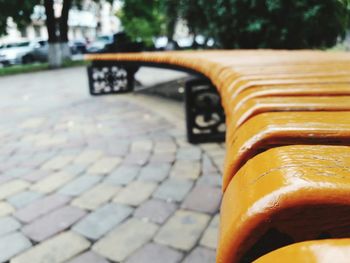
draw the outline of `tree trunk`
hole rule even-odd
[[[59,40],[54,12],[53,5],[53,0],[44,0],[44,3],[46,15],[46,23],[48,34],[48,41],[49,45],[48,54],[48,58],[49,66],[52,68],[56,68],[61,66],[62,64],[61,48],[60,47]]]
[[[68,24],[69,10],[71,6],[72,2],[72,0],[64,0],[63,3],[62,9],[59,26],[60,38],[61,50],[63,59],[69,59],[71,55],[70,49],[68,43]]]
[[[175,15],[177,12],[178,6],[179,4],[175,1],[168,1],[166,5],[166,13],[167,17],[166,30],[167,31],[166,33],[168,40],[168,42],[172,42],[173,40],[175,29],[177,21],[177,16]]]

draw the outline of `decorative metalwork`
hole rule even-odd
[[[225,138],[225,115],[221,103],[220,97],[215,88],[208,79],[195,79],[187,82],[185,92],[186,114],[187,134],[189,142],[193,143],[212,142],[222,142]]]
[[[128,92],[133,90],[134,74],[126,68],[121,65],[112,64],[106,64],[94,65],[94,64],[88,67],[89,84],[90,90],[90,95],[102,95],[120,93]]]

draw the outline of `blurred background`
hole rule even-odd
[[[77,61],[82,59],[82,54],[118,51],[112,47],[122,41],[138,43],[133,49],[126,51],[141,51],[194,49],[268,48],[290,49],[313,48],[326,48],[348,49],[350,44],[348,33],[349,6],[347,0],[304,1],[278,0],[257,1],[239,0],[215,0],[211,1],[197,0],[156,0],[150,1],[136,0],[19,0],[0,0],[0,67],[25,64],[44,63],[44,66],[59,67],[70,63],[66,61]]]

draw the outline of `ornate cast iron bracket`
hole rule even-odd
[[[192,143],[215,142],[221,142],[225,140],[225,115],[221,103],[220,97],[212,83],[207,79],[200,78],[202,79],[194,79],[186,82],[185,95],[186,120],[188,141]]]
[[[115,63],[101,62],[97,63],[95,62],[87,68],[88,72],[89,86],[90,94],[94,96],[101,95],[115,94],[129,92],[133,90],[134,82],[134,75],[136,70],[129,68],[122,64]]]

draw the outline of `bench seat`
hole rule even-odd
[[[298,145],[273,148],[250,159],[237,173],[230,183],[224,195],[221,208],[220,234],[217,258],[217,263],[238,262],[243,258],[249,262],[266,253],[283,246],[296,242],[328,237],[350,237],[350,147],[344,146],[302,146]]]
[[[344,83],[334,83],[330,84],[302,84],[280,85],[262,86],[256,87],[246,90],[242,92],[235,98],[227,99],[223,103],[225,107],[228,118],[244,104],[249,100],[256,98],[276,97],[295,96],[307,96],[311,97],[328,96],[350,96],[350,84]]]
[[[226,142],[227,148],[223,180],[223,190],[225,191],[231,179],[244,164],[251,158],[258,154],[271,148],[286,145],[308,144],[343,145],[350,145],[350,112],[339,112],[272,112],[260,114],[250,119],[244,124],[236,130],[234,128],[229,127],[226,136]]]
[[[256,263],[271,263],[275,262],[292,263],[325,263],[329,262],[336,263],[348,263],[350,258],[350,239],[345,238],[341,239],[331,239],[301,242],[281,248],[266,255],[253,262]]]
[[[350,96],[325,96],[321,97],[317,96],[287,96],[285,97],[261,97],[255,98],[248,100],[239,107],[234,111],[232,113],[232,118],[231,122],[235,130],[248,120],[253,117],[259,114],[269,112],[303,111],[350,111]]]

